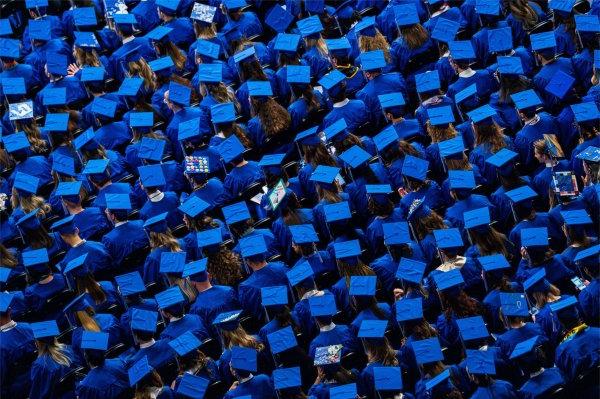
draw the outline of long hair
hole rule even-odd
[[[25,240],[29,245],[32,249],[51,248],[54,244],[54,240],[53,236],[49,235],[46,229],[42,224],[38,229],[34,230],[28,230],[24,231]]]
[[[129,71],[132,76],[137,76],[141,77],[144,81],[144,88],[149,91],[154,91],[158,88],[156,82],[156,78],[150,67],[146,61],[142,57],[137,61],[133,61],[128,63],[128,67]]]
[[[76,318],[83,329],[87,331],[97,332],[101,331],[100,327],[94,318],[94,313],[93,308],[90,307],[85,310],[79,311],[74,312]]]
[[[50,342],[39,340],[35,341],[38,352],[38,357],[49,356],[57,363],[62,366],[69,367],[72,361],[66,353],[66,345],[59,343],[55,338]]]
[[[17,266],[18,265],[18,261],[16,257],[3,245],[5,244],[0,243],[0,259],[2,263],[2,267],[10,268],[11,269]]]
[[[501,103],[512,104],[512,99],[511,101],[510,95],[516,93],[529,89],[531,86],[531,81],[527,77],[519,75],[518,76],[512,75],[505,75],[501,74],[499,81],[500,85],[499,94],[499,99]]]
[[[252,348],[258,351],[264,350],[264,345],[255,338],[247,333],[242,326],[238,326],[235,330],[230,331],[224,330],[222,332],[223,342],[224,348],[230,349],[235,346],[239,346],[247,348]]]
[[[482,125],[474,125],[475,141],[476,145],[488,145],[491,152],[494,153],[505,147],[505,144],[500,127],[495,123],[490,125],[486,124]]]
[[[102,66],[102,64],[96,50],[92,49],[90,52],[79,47],[75,46],[74,51],[74,56],[76,63],[79,67],[87,67],[85,66],[94,67],[98,67]]]
[[[162,388],[164,385],[162,379],[159,374],[156,370],[152,370],[150,374],[142,379],[136,386],[135,394],[134,399],[155,399],[154,393],[153,391],[157,388]]]
[[[540,291],[536,291],[532,293],[533,298],[536,306],[539,309],[543,308],[547,303],[557,300],[561,295],[561,291],[555,286],[549,283],[548,289],[544,292]]]
[[[450,139],[456,137],[458,134],[452,123],[447,126],[440,126],[432,125],[428,120],[426,127],[428,135],[431,137],[432,143],[436,143]]]
[[[179,371],[179,375],[182,375],[186,372],[191,372],[195,374],[199,371],[205,368],[210,358],[205,355],[201,350],[195,350],[190,353],[183,356],[179,356],[178,359]]]
[[[404,40],[408,48],[412,50],[419,48],[425,44],[429,38],[429,34],[427,30],[420,24],[416,24],[400,28],[400,34]]]
[[[335,190],[326,189],[319,184],[317,184],[317,192],[320,199],[328,203],[338,203],[342,201],[340,194],[340,190],[338,184],[334,182]]]
[[[379,342],[375,343],[368,340],[363,340],[369,363],[381,363],[382,366],[397,366],[399,363],[394,350],[391,346],[386,338],[384,338],[383,342]]]
[[[43,140],[38,126],[35,120],[31,118],[31,120],[22,121],[18,120],[14,121],[17,131],[21,131],[25,132],[31,148],[33,152],[38,153],[43,153],[47,151],[48,147],[48,143],[44,140]]]
[[[303,224],[307,222],[303,216],[297,211],[301,206],[297,197],[295,193],[292,192],[287,194],[288,198],[288,202],[286,207],[281,210],[282,214],[283,221],[286,226],[294,225]]]
[[[76,277],[76,284],[77,294],[79,295],[87,292],[97,305],[105,302],[107,298],[105,293],[100,284],[96,281],[91,273],[88,273],[83,276]]]
[[[424,239],[425,236],[435,230],[446,228],[444,221],[436,212],[432,210],[431,214],[424,217],[415,219],[412,223],[419,241]]]
[[[526,30],[530,29],[538,23],[538,16],[534,9],[530,6],[526,0],[508,0],[508,6],[512,15],[515,19],[523,24],[523,28]]]
[[[166,232],[162,233],[153,232],[149,232],[149,239],[151,248],[166,247],[169,251],[174,252],[181,252],[181,247],[178,240],[174,237],[169,228]]]
[[[359,259],[355,264],[354,262],[350,263],[343,260],[338,260],[338,268],[341,276],[345,279],[347,288],[350,286],[350,280],[352,276],[375,276],[375,272],[367,265]]]
[[[209,254],[208,256],[207,271],[219,284],[224,285],[235,286],[242,280],[241,263],[239,256],[233,252],[225,248],[221,248],[218,252]]]
[[[165,42],[155,42],[155,48],[157,49],[157,53],[161,56],[170,56],[175,66],[179,70],[183,70],[186,62],[186,58],[184,54],[176,47],[174,43],[169,40]]]
[[[217,84],[210,84],[206,85],[208,91],[217,103],[221,103],[232,102],[235,106],[236,110],[240,110],[240,105],[235,95],[232,91],[228,89],[226,85],[221,82]]]
[[[387,63],[391,63],[391,57],[389,52],[390,46],[385,37],[381,34],[377,28],[375,28],[376,31],[375,36],[372,37],[364,35],[359,36],[358,42],[360,51],[365,52],[377,50],[382,50],[384,53],[385,59]]]
[[[289,130],[291,123],[291,119],[290,115],[286,109],[278,103],[273,98],[269,98],[264,101],[260,99],[252,98],[252,105],[259,118],[265,133],[267,137],[275,137],[284,134]]]
[[[246,133],[244,129],[238,124],[234,122],[232,123],[220,124],[218,130],[222,133],[225,138],[229,138],[232,134],[236,136],[244,146],[246,148],[252,148],[253,144]]]
[[[510,260],[511,256],[510,252],[506,248],[507,237],[490,226],[483,231],[478,230],[470,234],[471,239],[473,243],[478,249],[481,256],[491,255],[498,253],[502,253],[506,258]]]
[[[451,319],[453,315],[458,318],[461,318],[479,315],[483,314],[482,306],[474,299],[469,297],[462,289],[458,295],[449,295],[442,293],[442,303],[444,306],[445,311],[444,312],[447,320]]]
[[[459,158],[449,158],[445,159],[446,167],[447,165],[448,170],[472,170],[473,167],[465,153],[462,153],[462,156]]]
[[[251,61],[242,62],[240,65],[240,80],[243,81],[251,80],[268,81],[268,77],[267,77],[258,60],[255,59]]]
[[[318,165],[335,166],[337,165],[336,161],[330,153],[328,152],[326,146],[320,143],[315,146],[311,146],[303,145],[302,148],[304,154],[304,158],[305,162],[310,164],[314,167],[317,167]]]
[[[43,197],[36,195],[32,195],[24,196],[20,195],[15,188],[13,188],[11,198],[11,205],[13,209],[20,207],[25,214],[29,213],[37,208],[41,209],[37,214],[43,218],[50,214],[51,210],[50,205],[45,203]]]
[[[204,39],[206,40],[211,39],[217,36],[217,32],[214,22],[209,25],[197,23],[194,23],[194,28],[195,34],[197,39]]]
[[[328,52],[326,44],[322,37],[316,38],[312,38],[308,37],[304,39],[305,43],[305,47],[307,51],[312,48],[316,48],[319,53],[323,56],[326,57],[328,56]]]

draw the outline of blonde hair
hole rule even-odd
[[[264,350],[264,345],[255,338],[247,333],[242,326],[238,326],[235,330],[232,331],[222,330],[223,343],[225,348],[229,349],[235,346],[239,346],[247,348],[252,348],[258,351]]]
[[[428,120],[426,126],[428,135],[430,136],[433,143],[435,143],[450,139],[456,137],[458,134],[452,123],[447,126],[440,126],[432,125]]]
[[[187,299],[190,304],[195,301],[197,294],[196,290],[190,281],[186,278],[172,276],[168,275],[167,277],[170,285],[177,285],[181,290],[184,295]]]
[[[94,313],[93,308],[89,307],[85,310],[79,311],[74,312],[76,318],[79,322],[82,328],[87,331],[96,332],[102,332],[98,324],[94,318]]]
[[[385,37],[376,29],[375,36],[372,37],[364,35],[359,36],[359,48],[361,52],[365,52],[377,50],[382,50],[384,53],[386,62],[390,64],[391,60],[389,50],[390,46]]]
[[[88,66],[93,67],[97,67],[102,66],[96,50],[87,51],[80,48],[76,46],[75,48],[74,55],[75,60],[78,66],[83,67]]]
[[[546,292],[538,291],[533,292],[532,295],[534,299],[537,308],[540,309],[544,307],[547,303],[555,301],[559,299],[561,295],[561,291],[555,286],[550,283]]]
[[[170,230],[163,233],[159,233],[150,231],[149,235],[149,239],[151,248],[166,247],[169,251],[174,252],[181,252],[181,247],[178,240],[173,236]]]
[[[37,213],[43,218],[51,212],[51,206],[45,203],[43,198],[37,195],[21,196],[13,186],[11,198],[11,205],[13,209],[20,207],[23,211],[26,214],[31,212],[37,208],[41,210]]]
[[[144,87],[149,91],[154,91],[157,89],[156,80],[155,76],[147,62],[142,58],[137,61],[133,61],[128,63],[129,72],[132,76],[137,75],[144,80]]]
[[[326,57],[328,56],[328,52],[326,44],[322,37],[318,37],[320,38],[305,38],[305,42],[306,48],[307,50],[313,47],[317,49],[320,54]]]
[[[195,34],[197,39],[211,39],[217,36],[217,33],[214,22],[209,25],[207,25],[196,23],[194,24],[194,28]]]
[[[48,145],[46,141],[42,139],[39,128],[35,120],[33,119],[29,122],[15,121],[15,125],[18,131],[22,131],[25,133],[30,144],[32,151],[36,153],[44,153],[48,149]]]
[[[71,360],[65,352],[66,345],[59,343],[55,337],[51,342],[36,340],[36,344],[38,351],[38,358],[47,355],[51,357],[54,361],[60,365],[67,367],[71,366]]]

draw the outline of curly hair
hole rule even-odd
[[[19,195],[18,191],[13,187],[12,191],[11,200],[11,205],[13,209],[20,207],[23,211],[26,214],[31,212],[37,208],[41,211],[37,214],[43,218],[45,218],[51,211],[51,206],[44,202],[44,198],[40,196],[36,195],[24,196]]]
[[[242,278],[241,269],[241,261],[239,255],[223,247],[219,252],[213,253],[208,255],[207,271],[219,284],[223,285],[236,286]]]
[[[274,137],[279,136],[287,132],[291,125],[291,117],[287,110],[272,98],[268,98],[264,100],[256,98],[252,98],[252,105],[260,120],[264,131],[267,137]]]
[[[427,121],[426,129],[429,136],[431,137],[432,143],[436,143],[450,139],[456,137],[458,134],[452,123],[447,126],[436,126],[431,124],[430,121]]]
[[[226,348],[230,348],[235,346],[239,346],[248,348],[252,348],[258,351],[265,349],[264,345],[255,338],[247,333],[242,326],[238,326],[235,330],[230,331],[224,330],[222,331],[223,345]]]
[[[375,27],[376,31],[375,36],[372,37],[364,35],[359,36],[358,42],[360,51],[365,52],[377,50],[382,50],[384,53],[385,59],[388,64],[391,62],[391,58],[389,50],[390,46],[385,37]]]
[[[476,124],[474,127],[475,137],[475,141],[476,145],[487,145],[492,153],[495,153],[501,149],[505,147],[505,142],[500,128],[495,122],[492,124]]]
[[[18,120],[14,121],[17,131],[24,131],[30,144],[32,151],[39,154],[48,151],[48,143],[44,140],[42,138],[39,127],[34,119],[23,121]]]

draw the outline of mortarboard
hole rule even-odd
[[[493,255],[482,256],[477,258],[477,260],[481,266],[484,272],[491,272],[497,270],[502,270],[510,268],[510,264],[506,258],[503,254],[491,254]]]
[[[471,189],[476,186],[474,174],[472,170],[450,170],[448,173],[448,177],[451,190],[464,189]]]
[[[542,337],[537,335],[525,340],[520,342],[515,345],[510,355],[510,360],[513,360],[528,354],[535,350],[535,349],[541,345]]]
[[[337,311],[334,295],[326,291],[323,295],[309,297],[309,304],[311,316],[315,317],[328,316],[333,316]]]
[[[140,180],[144,188],[152,188],[164,186],[166,184],[166,180],[160,164],[155,164],[151,165],[146,165],[138,167],[138,173],[140,177]]]
[[[156,5],[159,9],[162,12],[169,15],[175,15],[176,12],[180,2],[180,0],[156,0]]]
[[[147,356],[144,356],[133,364],[128,370],[128,375],[130,386],[134,386],[147,375],[152,372],[153,368],[149,364]]]
[[[171,82],[169,86],[169,101],[170,101],[181,106],[189,106],[190,102],[191,93],[191,89],[189,87],[173,82]]]
[[[422,301],[424,300],[420,297],[415,298],[404,298],[395,302],[394,304],[396,309],[396,321],[401,322],[416,320],[421,320],[423,317],[423,306]]]
[[[237,64],[247,59],[256,55],[255,47],[253,46],[249,46],[233,55],[233,58],[235,63]]]
[[[315,146],[321,144],[322,142],[318,135],[318,131],[319,127],[318,126],[314,126],[297,134],[294,141],[302,145],[306,145]]]
[[[261,287],[261,302],[264,307],[284,305],[288,304],[287,286],[272,286],[270,287]]]
[[[589,146],[584,150],[580,153],[576,155],[576,158],[581,159],[588,162],[596,163],[600,162],[600,148],[595,146]]]
[[[533,108],[537,108],[538,106],[542,105],[542,103],[536,92],[532,89],[528,89],[530,90],[525,90],[520,92],[511,94],[511,98],[513,102],[518,110],[523,111]]]
[[[39,180],[37,177],[27,174],[23,172],[17,172],[14,178],[13,184],[13,188],[14,188],[18,191],[20,195],[26,196],[30,194],[36,194],[39,186]]]
[[[586,102],[578,104],[573,104],[570,106],[575,118],[578,123],[590,121],[594,121],[600,119],[600,112],[595,102]]]
[[[460,231],[456,228],[448,228],[444,229],[433,230],[433,234],[435,238],[437,247],[440,249],[453,249],[462,248],[464,245]]]
[[[25,5],[27,9],[31,9],[41,7],[47,7],[48,5],[48,0],[25,0]]]
[[[208,277],[207,272],[207,268],[208,258],[203,258],[193,262],[187,263],[184,267],[182,274],[182,278],[188,278],[192,281],[197,282],[202,282],[206,281]]]
[[[592,220],[585,209],[580,209],[576,210],[566,211],[561,211],[560,213],[566,225],[569,226],[585,225],[592,224]]]
[[[314,362],[314,366],[325,366],[330,365],[339,364],[341,360],[341,356],[343,345],[339,344],[334,344],[336,345],[331,345],[322,347],[318,347],[315,349]]]
[[[162,139],[156,139],[148,137],[141,137],[138,153],[138,157],[141,159],[145,159],[153,161],[159,161],[162,159],[164,151],[166,145],[166,141]]]
[[[439,77],[439,74],[436,69],[435,71],[430,71],[415,75],[415,81],[418,94],[419,93],[424,93],[434,91],[440,89],[441,85]]]
[[[63,312],[68,315],[78,311],[83,311],[87,309],[93,307],[89,300],[89,294],[83,293],[75,298],[69,303],[64,307]]]
[[[75,38],[74,45],[81,48],[99,49],[100,45],[96,36],[94,32],[80,31],[74,31]]]
[[[385,204],[389,199],[389,194],[392,193],[392,187],[388,184],[367,184],[365,187],[367,195],[368,195],[369,199],[374,201],[378,203]]]
[[[223,4],[227,9],[229,11],[236,10],[247,6],[247,4],[245,0],[223,0]]]
[[[501,52],[513,49],[512,32],[510,27],[502,27],[504,28],[492,29],[488,30],[487,34],[490,52]]]
[[[426,263],[407,258],[401,257],[398,268],[396,274],[396,278],[408,282],[416,284],[421,284],[426,267]]]
[[[212,6],[205,4],[198,3],[194,3],[194,5],[190,17],[192,20],[202,22],[207,24],[211,24],[214,20],[217,11],[217,7]]]
[[[45,321],[33,323],[30,324],[31,329],[36,340],[46,338],[53,338],[59,335],[60,333],[56,320],[48,320],[50,321]]]
[[[486,104],[483,106],[478,108],[467,113],[469,117],[475,124],[482,123],[490,124],[494,123],[493,117],[497,115],[496,111],[490,104]]]
[[[310,66],[304,65],[287,65],[286,70],[287,78],[287,82],[291,84],[309,84],[311,80]]]
[[[461,61],[465,61],[472,60],[476,58],[472,43],[470,40],[465,40],[461,41],[452,41],[448,43],[449,48],[451,57],[455,60]]]
[[[34,210],[19,218],[16,223],[17,227],[24,230],[31,231],[38,229],[41,224],[37,216],[40,209],[36,208]]]
[[[309,17],[296,22],[297,26],[299,30],[303,37],[307,37],[320,34],[319,33],[324,30],[324,29],[318,16],[317,15],[313,15]]]
[[[19,59],[20,55],[21,44],[19,40],[15,39],[0,38],[0,57],[8,59]]]
[[[144,37],[150,40],[159,41],[164,40],[162,39],[168,38],[168,36],[173,30],[174,29],[163,25],[160,25],[155,28],[146,34]]]
[[[521,244],[525,247],[544,247],[548,246],[548,229],[545,227],[541,227],[537,228],[525,228],[520,231],[521,240]]]
[[[438,292],[442,292],[450,290],[458,287],[464,284],[464,280],[461,273],[459,269],[453,269],[449,271],[437,273],[433,275],[433,278],[437,288]]]
[[[92,111],[94,114],[103,116],[109,118],[114,118],[116,110],[118,105],[117,102],[101,97],[96,97],[92,103]]]
[[[239,322],[240,316],[243,312],[240,310],[232,310],[234,311],[229,311],[221,313],[217,315],[212,324],[219,327],[220,329],[230,331],[235,330],[239,326]]]
[[[476,84],[471,84],[473,85],[468,86],[464,89],[457,93],[456,93],[455,98],[455,102],[458,106],[460,104],[467,99],[471,97],[476,97],[477,95],[477,89]]]
[[[377,276],[351,276],[350,279],[349,295],[354,296],[374,296],[376,291],[377,281]]]
[[[98,24],[94,7],[77,7],[72,10],[72,14],[74,21],[75,26],[80,27],[94,27]]]
[[[429,123],[435,126],[446,125],[454,122],[454,117],[451,106],[437,106],[439,107],[427,108],[427,114],[429,119]]]
[[[582,14],[580,15],[575,15],[576,30],[580,32],[596,33],[600,33],[600,21],[597,15],[591,14]]]
[[[132,272],[116,276],[115,277],[115,281],[118,287],[120,295],[124,297],[145,292],[145,286],[141,276],[137,270]]]
[[[159,309],[165,310],[176,305],[182,304],[186,301],[183,295],[179,286],[175,285],[161,292],[160,292],[155,295],[155,299],[158,305]]]
[[[274,386],[276,390],[280,390],[299,387],[302,385],[300,367],[291,367],[287,368],[276,368],[273,372],[273,378]]]
[[[439,142],[438,145],[440,156],[444,158],[452,158],[456,156],[461,158],[463,153],[465,149],[463,140],[461,136],[458,135],[453,138]]]
[[[439,17],[437,21],[433,30],[431,34],[431,38],[441,42],[448,43],[454,40],[458,31],[460,28],[460,24],[453,20]]]
[[[531,44],[531,48],[533,51],[537,51],[549,49],[556,49],[556,41],[555,34],[553,30],[549,31],[540,33],[531,34],[530,36]]]
[[[274,50],[279,51],[290,53],[296,53],[301,39],[301,35],[295,34],[279,33],[275,39],[274,46]]]
[[[351,218],[351,214],[348,202],[342,201],[343,202],[328,204],[323,207],[326,222],[329,223],[342,220],[346,220]]]
[[[385,245],[391,246],[394,245],[400,245],[407,244],[411,242],[408,223],[406,222],[391,222],[387,223],[382,224],[384,240]]]
[[[187,398],[198,399],[202,399],[206,393],[210,382],[208,379],[188,373],[184,373],[175,391],[179,395]]]
[[[360,63],[362,71],[369,71],[378,70],[384,68],[386,64],[385,56],[383,50],[374,50],[372,51],[364,52],[360,54]]]
[[[541,269],[534,273],[528,278],[523,282],[523,287],[525,292],[529,293],[541,291],[545,291],[548,287],[548,282],[545,277],[546,277],[545,268],[539,268]]]
[[[341,83],[346,80],[346,75],[345,75],[337,69],[335,69],[323,76],[318,82],[325,90],[331,90],[337,85]]]
[[[550,0],[548,5],[550,9],[561,12],[566,14],[570,14],[576,2],[576,0]]]
[[[487,15],[498,16],[500,12],[500,7],[499,0],[476,0],[475,5],[475,9],[478,15]]]
[[[265,154],[260,160],[258,165],[262,168],[274,174],[279,174],[281,171],[281,166],[286,156],[283,152],[278,154]]]
[[[355,239],[356,240],[352,240],[340,242],[334,242],[334,252],[336,259],[340,260],[344,259],[345,260],[351,258],[357,257],[361,255],[361,249],[359,240]]]
[[[464,212],[463,214],[464,226],[466,229],[470,229],[481,226],[489,226],[491,219],[489,209],[488,207],[480,208]]]
[[[375,16],[365,16],[354,25],[354,30],[356,37],[361,36],[367,36],[371,37],[375,36],[376,32],[376,21]]]
[[[203,248],[220,245],[223,241],[222,233],[220,228],[209,229],[200,231],[196,233],[197,239],[198,247]]]
[[[29,35],[30,39],[34,40],[49,41],[51,38],[51,28],[49,19],[39,19],[35,20],[31,19],[33,20],[29,20]]]
[[[381,339],[384,337],[388,322],[387,320],[367,319],[363,319],[360,325],[359,330],[357,334],[357,338],[368,339]]]
[[[245,221],[251,218],[251,215],[248,209],[247,205],[245,201],[241,201],[227,206],[223,206],[222,210],[226,223],[229,225],[240,222]]]
[[[336,179],[336,178],[340,171],[340,168],[330,166],[322,165],[318,165],[316,169],[312,173],[310,177],[310,181],[316,182],[316,183],[328,185],[332,185]]]
[[[351,48],[349,40],[344,36],[336,39],[326,39],[325,42],[328,50],[331,55],[338,56],[346,56]]]
[[[163,213],[159,214],[146,220],[144,224],[144,228],[152,232],[159,233],[163,233],[167,231],[168,227],[166,217],[167,219],[168,211]]]
[[[25,101],[18,103],[13,103],[9,104],[9,121],[17,120],[32,119],[34,115],[33,114],[34,109],[33,108],[33,101]],[[59,90],[57,89],[47,89],[44,95],[44,100],[48,95],[49,90]]]
[[[433,390],[449,379],[451,375],[450,372],[450,368],[446,368],[446,369],[433,378],[428,379],[425,383],[425,387],[426,391],[433,392],[438,392]],[[443,389],[448,389],[447,386],[453,387],[452,383],[448,380],[448,384],[445,384],[444,388],[440,388],[440,391],[445,392]]]
[[[268,80],[266,81],[247,81],[248,92],[251,97],[263,97],[272,96],[273,94],[271,84]]]
[[[185,266],[186,252],[179,251],[177,252],[162,252],[160,258],[160,265],[159,272],[167,274],[182,274]]]
[[[9,18],[1,18],[0,21],[0,36],[9,36],[13,34],[13,31]]]
[[[76,150],[79,151],[82,149],[86,150],[91,149],[95,149],[98,145],[94,137],[95,135],[93,128],[89,128],[83,132],[73,140],[73,144]]]
[[[199,116],[198,118],[194,118],[178,123],[178,141],[182,141],[196,137],[199,133],[199,129],[201,120]]]
[[[9,309],[12,301],[15,295],[14,293],[0,292],[0,313],[6,313]]]
[[[91,350],[106,351],[108,348],[109,334],[104,332],[86,331],[82,331],[81,342],[80,348],[86,350]]]
[[[347,136],[347,123],[344,117],[338,119],[330,125],[324,128],[323,132],[327,140],[334,141],[338,142],[344,140]]]
[[[377,96],[382,109],[384,110],[393,108],[402,107],[406,104],[403,96],[401,92],[394,92],[392,93],[384,94]]]
[[[403,164],[401,171],[402,175],[415,179],[419,181],[425,181],[429,167],[429,161],[416,157],[410,155],[406,155]]]
[[[144,83],[143,79],[138,77],[125,77],[117,93],[119,95],[133,97],[137,96],[141,88]],[[133,127],[131,118],[132,119],[133,115],[142,114],[152,114],[152,112],[132,112],[130,115],[130,126]]]
[[[393,11],[395,19],[397,26],[401,27],[405,27],[414,25],[420,23],[416,5],[412,3],[408,3],[400,5],[393,7]]]
[[[333,386],[329,390],[329,399],[353,399],[357,397],[357,387],[356,383],[349,383],[349,384]]]
[[[314,273],[310,265],[307,261],[303,261],[296,265],[288,271],[286,273],[289,282],[292,286],[296,286],[305,281],[313,277]]]
[[[555,73],[547,84],[544,88],[546,92],[551,94],[563,100],[572,88],[575,83],[575,78],[564,72],[559,70]]]
[[[219,45],[210,41],[202,39],[198,39],[196,42],[195,52],[200,55],[208,57],[215,60],[219,58],[219,55],[221,50]],[[195,3],[198,4],[200,3]]]
[[[298,225],[292,225],[288,226],[293,242],[298,245],[315,243],[319,241],[318,236],[312,224],[300,224]]]
[[[414,352],[416,360],[419,365],[422,365],[439,361],[443,360],[443,356],[438,338],[434,337],[428,339],[413,341],[410,343]]]
[[[537,197],[537,193],[528,185],[525,185],[520,187],[506,192],[505,194],[509,199],[513,203],[517,204],[524,201]]]
[[[10,78],[2,78],[1,81],[2,86],[2,90],[5,95],[22,95],[26,94],[26,89],[25,82],[24,78],[20,77],[14,77]]]
[[[63,182],[59,182],[55,192],[55,195],[60,197],[65,200],[76,203],[80,201],[80,194],[82,186],[82,181],[73,181],[69,182],[65,181]],[[110,194],[106,194],[107,197]]]
[[[0,283],[5,283],[8,281],[9,277],[12,272],[12,269],[10,268],[4,267],[0,267]]]
[[[148,64],[150,68],[155,74],[160,75],[170,75],[171,71],[174,66],[174,62],[170,56],[166,56],[150,61]],[[135,57],[141,57],[141,54],[134,49],[131,53],[135,55]],[[173,82],[171,82],[171,85],[176,84]],[[168,88],[171,89],[171,87]]]
[[[488,158],[487,157],[486,162],[499,169],[503,167],[516,158],[518,155],[517,153],[506,148],[503,148],[497,152]]]
[[[373,138],[374,143],[378,152],[382,152],[391,145],[398,142],[399,138],[398,134],[396,130],[393,125],[389,125],[385,128]]]
[[[46,116],[44,125],[43,130],[47,132],[66,132],[68,129],[68,124],[70,116],[68,113],[47,113]]]
[[[549,307],[552,313],[556,314],[559,318],[562,316],[569,316],[573,317],[573,316],[577,317],[577,311],[576,306],[578,303],[577,296],[565,296],[558,300],[549,304]]]
[[[374,387],[376,391],[401,391],[403,388],[402,375],[402,371],[400,367],[394,366],[387,366],[385,367],[382,366],[373,368],[374,380]]]
[[[485,322],[481,316],[475,316],[471,317],[467,317],[458,319],[456,321],[462,340],[465,342],[476,340],[485,339],[489,337],[489,333],[486,326]]]
[[[242,155],[245,150],[245,148],[236,135],[232,135],[217,146],[217,150],[223,159],[227,163],[236,160]]]
[[[585,249],[578,252],[574,259],[575,262],[584,262],[585,265],[589,261],[591,261],[593,266],[598,267],[598,255],[600,251],[600,243],[591,247]]]
[[[169,341],[169,346],[180,356],[184,356],[198,348],[202,343],[192,332],[188,330],[173,340]]]
[[[275,4],[269,11],[266,15],[265,19],[265,23],[269,26],[276,32],[280,33],[286,31],[289,26],[293,21],[295,19],[293,15],[279,4]]]
[[[198,70],[197,74],[199,82],[204,83],[208,82],[209,83],[218,83],[222,81],[222,71],[223,69],[222,64],[218,63],[211,64],[207,63],[203,63],[198,66]]]
[[[52,224],[51,229],[52,231],[56,231],[62,234],[70,234],[74,232],[76,228],[74,224],[74,214],[59,220]]]
[[[48,253],[46,248],[39,248],[41,249],[30,250],[22,252],[21,256],[23,265],[26,269],[32,268],[31,267],[40,265],[45,266],[49,262],[49,258]]]
[[[236,114],[235,105],[231,102],[226,102],[213,105],[210,112],[211,114],[211,119],[213,124],[219,124],[235,122],[236,118]]]
[[[43,106],[61,106],[67,104],[67,98],[66,87],[58,87],[56,88],[46,88],[43,92]]]
[[[80,80],[83,82],[100,82],[104,81],[106,70],[102,67],[86,67],[81,70]]]
[[[290,326],[286,327],[281,329],[267,335],[267,339],[270,347],[271,353],[275,355],[287,350],[298,346],[298,344],[294,332]]]
[[[523,70],[522,62],[520,58],[516,56],[499,56],[497,58],[498,72],[505,75],[520,75],[524,74],[524,68]]]
[[[501,307],[502,314],[507,317],[527,317],[529,314],[529,310],[528,303],[523,293],[507,293],[501,292],[499,295]]]
[[[27,136],[24,132],[18,132],[9,135],[3,136],[2,140],[4,147],[8,153],[15,153],[19,151],[27,149],[31,146]]]
[[[261,234],[254,234],[243,237],[239,240],[240,251],[243,258],[250,258],[263,255],[268,252],[267,244],[266,244],[264,236]]]
[[[496,371],[494,359],[494,352],[490,350],[476,350],[466,349],[466,356],[465,365],[467,370],[469,374],[496,375]]]
[[[60,54],[56,53],[47,54],[46,67],[49,73],[56,75],[65,76],[67,75],[68,59],[65,55]]]
[[[131,326],[132,330],[148,332],[153,333],[156,331],[158,316],[159,316],[157,312],[136,308],[131,308]]]

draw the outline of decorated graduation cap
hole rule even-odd
[[[131,330],[136,331],[153,333],[156,331],[158,318],[158,313],[153,311],[137,308],[132,308],[131,313]]]
[[[586,162],[592,163],[596,163],[600,162],[600,148],[595,146],[590,146],[578,154],[577,153],[576,158],[580,159]]]
[[[475,316],[471,317],[461,318],[456,320],[460,334],[461,338],[464,342],[484,340],[489,337],[489,333],[486,326],[485,322],[481,316]]]
[[[396,314],[396,320],[400,323],[406,323],[412,321],[419,321],[423,319],[423,300],[420,296],[416,298],[405,298],[401,300],[395,302]]]
[[[314,287],[314,278],[313,280],[314,273],[310,265],[307,261],[304,261],[299,263],[285,273],[291,286],[305,286]]]
[[[33,323],[30,324],[35,340],[40,340],[50,342],[54,341],[54,338],[58,336],[60,333],[57,322],[54,320],[48,320],[50,321],[45,321]]]
[[[134,386],[152,372],[153,370],[152,366],[149,364],[147,356],[143,356],[131,366],[128,370],[128,375],[130,386]]]
[[[336,344],[322,347],[318,347],[315,349],[314,362],[314,366],[332,366],[339,365],[341,361],[342,352],[343,346],[342,344]]]
[[[408,216],[408,221],[413,222],[416,218],[420,218],[429,216],[433,212],[430,207],[424,203],[423,199],[415,199],[409,207]]]
[[[152,165],[146,165],[138,167],[138,173],[140,177],[140,180],[144,188],[155,188],[164,186],[166,184],[166,180],[163,172],[161,164],[154,164]]]
[[[402,245],[411,243],[410,232],[408,222],[391,222],[382,224],[384,240],[385,245],[389,246]]]
[[[227,163],[234,163],[242,158],[245,148],[236,135],[232,135],[218,145],[217,150],[223,159]]]
[[[549,243],[548,232],[548,227],[536,227],[534,228],[525,228],[520,231],[521,239],[521,243],[524,247],[528,248],[535,247],[547,247]]]
[[[466,358],[465,363],[467,371],[471,374],[486,375],[495,375],[496,371],[494,359],[494,352],[489,350],[476,350],[466,349]]]
[[[203,398],[207,391],[210,382],[208,379],[188,373],[184,373],[175,391],[179,395],[184,397],[196,399],[196,398],[200,399]]]
[[[138,271],[134,271],[132,272],[116,276],[115,277],[115,281],[117,285],[119,292],[121,296],[126,297],[142,293],[146,291],[144,283],[142,277]]]
[[[232,310],[234,311],[229,311],[221,313],[217,315],[212,324],[218,327],[219,329],[227,331],[232,331],[236,329],[239,325],[240,317],[243,311],[239,310]]]
[[[33,101],[24,101],[17,103],[10,103],[8,113],[9,119],[10,121],[19,120],[32,119],[34,116]],[[47,89],[44,95],[44,100],[48,95],[49,90],[59,90],[57,89]]]
[[[398,268],[396,274],[396,278],[400,280],[405,284],[407,283],[412,284],[421,284],[425,271],[427,265],[423,262],[409,258],[401,257]]]
[[[374,50],[370,51],[361,53],[360,57],[360,61],[361,69],[368,72],[373,71],[379,70],[385,67],[387,63],[386,64],[385,56],[383,50]]]
[[[165,233],[168,229],[167,219],[168,211],[163,213],[159,214],[150,218],[146,220],[144,224],[144,228],[151,232],[158,233]]]
[[[337,311],[334,295],[326,291],[323,295],[309,297],[309,304],[311,316],[316,317],[320,317],[333,316]]]
[[[434,126],[446,126],[455,121],[451,106],[439,106],[437,107],[427,108],[427,114],[430,124]]]
[[[298,345],[294,332],[290,326],[286,327],[271,333],[267,335],[267,339],[269,343],[270,349],[272,354],[276,355],[290,349],[297,347]]]
[[[75,38],[74,45],[84,50],[90,51],[94,49],[99,49],[100,45],[95,33],[96,32],[80,31],[74,31]]]
[[[453,20],[440,17],[437,21],[434,27],[432,32],[431,37],[439,42],[448,43],[454,40],[460,28],[460,24]]]
[[[269,26],[276,32],[281,33],[286,31],[291,24],[295,18],[289,11],[278,4],[275,4],[268,12],[265,17],[265,23]]]
[[[436,337],[422,340],[413,341],[410,343],[414,352],[417,363],[421,365],[437,362],[443,360],[443,356],[438,338]]]
[[[290,367],[288,368],[278,368],[273,371],[273,381],[275,389],[280,391],[289,389],[298,388],[302,386],[301,374],[300,367]]]
[[[34,176],[27,174],[23,172],[17,172],[14,178],[13,185],[19,195],[27,197],[36,194],[40,183],[38,178]]]

